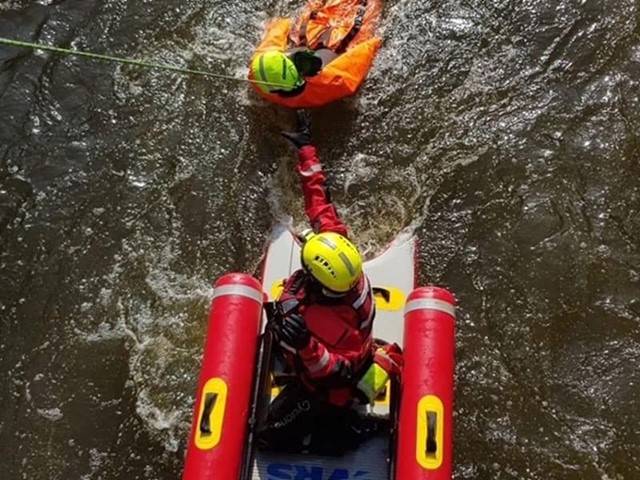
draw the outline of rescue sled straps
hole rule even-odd
[[[14,47],[45,51],[63,55],[76,56],[114,63],[132,65],[147,68],[167,71],[189,75],[196,75],[239,82],[254,83],[278,87],[287,86],[283,84],[236,77],[205,71],[178,67],[171,65],[155,63],[143,60],[139,60],[113,56],[84,51],[67,49],[53,46],[21,41],[0,37],[0,45],[6,45]]]

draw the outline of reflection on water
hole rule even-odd
[[[362,248],[372,256],[403,229],[414,230],[420,241],[420,281],[449,287],[459,298],[456,440],[456,479],[640,479],[638,416],[640,409],[640,265],[639,110],[640,46],[637,3],[631,0],[511,2],[388,0],[382,27],[385,44],[359,97],[313,113],[315,138],[330,168],[334,198]],[[294,225],[304,224],[292,152],[277,134],[292,124],[292,113],[261,103],[243,83],[221,82],[1,47],[0,52],[0,312],[0,436],[1,465],[9,478],[179,478],[213,281],[229,270],[254,271],[273,223],[294,214]],[[83,2],[8,1],[0,4],[0,35],[242,76],[267,18],[293,10],[299,1],[140,2],[87,0]]]

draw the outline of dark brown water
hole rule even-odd
[[[640,5],[634,0],[461,1],[388,0],[382,32],[386,42],[359,97],[314,113],[316,141],[331,168],[334,198],[364,250],[375,254],[402,229],[414,230],[421,242],[420,280],[449,287],[459,298],[456,449],[456,479],[640,480]],[[254,271],[272,225],[290,213],[303,225],[291,151],[277,134],[292,123],[292,113],[260,102],[243,83],[222,82],[0,47],[0,477],[8,479],[176,479],[180,476],[212,281],[228,270]],[[0,0],[0,36],[152,60],[242,77],[267,18],[294,10],[299,1],[264,1]]]

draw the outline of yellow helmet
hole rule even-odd
[[[304,79],[299,73],[295,65],[291,59],[281,51],[273,50],[255,56],[251,65],[251,71],[258,87],[267,94],[278,90],[285,91],[291,91],[304,84]]]
[[[356,286],[362,274],[362,259],[356,247],[346,238],[338,233],[330,232],[325,232],[317,234],[304,236],[306,241],[302,244],[301,262],[306,271],[328,290],[339,293],[344,293]]]

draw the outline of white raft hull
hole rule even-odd
[[[252,480],[388,480],[389,438],[377,437],[363,444],[359,449],[341,457],[322,457],[310,455],[290,455],[256,452],[251,473]],[[415,287],[415,266],[416,242],[412,236],[396,239],[378,258],[365,262],[364,269],[375,289],[377,311],[373,329],[374,337],[403,345],[403,310],[406,299]],[[263,268],[263,288],[272,302],[281,290],[282,281],[300,267],[300,244],[288,229],[283,227],[275,232],[273,240],[268,249]],[[370,407],[375,414],[387,414],[389,410],[389,395]]]

